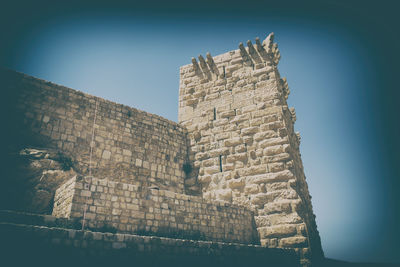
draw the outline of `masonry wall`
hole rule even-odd
[[[190,157],[194,164],[194,169],[198,176],[197,182],[202,191],[204,198],[211,200],[217,199],[247,207],[254,211],[256,223],[262,245],[269,247],[294,247],[301,256],[303,264],[309,264],[309,258],[321,258],[323,255],[299,152],[300,137],[292,130],[295,119],[294,109],[288,107],[286,102],[289,92],[286,80],[280,78],[277,65],[281,56],[271,33],[262,43],[257,38],[255,46],[249,40],[246,47],[239,45],[239,49],[213,57],[207,53],[206,59],[199,55],[199,61],[193,58],[191,64],[181,67],[180,72],[179,122],[188,129],[192,153]]]
[[[12,133],[7,141],[10,143],[13,138],[18,142],[25,141],[24,147],[35,146],[57,149],[71,158],[75,168],[80,174],[89,175],[89,165],[91,165],[91,174],[97,177],[109,179],[141,186],[156,186],[160,188],[182,193],[184,189],[184,180],[185,174],[181,168],[187,159],[187,151],[186,134],[184,128],[176,123],[155,115],[96,97],[68,88],[12,71],[0,70],[3,83],[3,87],[7,100],[5,104],[9,118],[7,127]],[[92,157],[89,155],[92,147]]]
[[[187,240],[150,236],[142,236],[127,234],[116,234],[55,228],[17,224],[4,223],[0,222],[0,247],[2,251],[0,262],[7,266],[55,266],[84,266],[197,266],[219,266],[223,265],[230,266],[299,266],[298,259],[293,250],[285,250],[273,249],[252,245],[193,240]]]
[[[243,243],[258,243],[258,238],[254,222],[254,214],[246,208],[217,202],[208,202],[200,197],[184,195],[170,191],[154,189],[139,190],[138,186],[88,177],[75,177],[68,181],[56,191],[53,213],[54,216],[59,217],[77,218],[82,219],[83,215],[88,228],[101,229],[105,227],[111,227],[122,233],[150,233],[163,236],[172,236],[190,239],[197,239]],[[69,199],[73,194],[72,206],[65,205],[65,199]]]
[[[68,180],[57,189],[55,193],[54,200],[54,204],[52,213],[55,217],[64,218],[69,218],[71,213],[74,195],[75,191],[76,183],[76,176]]]

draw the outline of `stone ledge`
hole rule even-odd
[[[39,262],[41,266],[52,266],[56,263],[62,266],[68,266],[72,264],[81,266],[106,266],[112,264],[118,266],[123,263],[129,263],[135,266],[173,266],[184,266],[190,264],[190,266],[221,266],[222,262],[226,266],[254,266],[262,264],[266,266],[298,266],[298,259],[294,251],[289,249],[272,249],[254,245],[248,245],[232,243],[187,240],[126,234],[118,234],[104,233],[38,226],[32,226],[16,224],[0,223],[0,247],[5,256],[2,261],[12,260],[13,266],[21,266],[18,262],[26,260],[33,266]]]
[[[23,212],[8,210],[0,210],[0,223],[20,224],[29,225],[43,226],[50,227],[57,227],[71,229],[80,229],[81,227],[80,222],[78,226],[77,221],[76,221],[65,218],[57,218],[53,216],[49,215],[38,214]]]

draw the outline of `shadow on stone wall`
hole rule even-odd
[[[105,240],[95,240],[96,233],[79,231],[69,231],[53,228],[27,228],[10,225],[0,225],[0,232],[2,236],[0,243],[1,256],[0,261],[1,266],[133,266],[190,266],[194,267],[215,266],[228,266],[233,267],[238,266],[298,266],[298,260],[293,251],[250,247],[243,245],[239,247],[235,244],[202,242],[186,240],[154,238],[135,236],[131,236],[132,241],[125,244],[124,248],[117,247],[123,243],[116,241],[123,235],[108,234],[104,235]]]
[[[18,73],[0,70],[0,81],[2,82],[0,102],[1,110],[1,123],[3,131],[1,131],[0,145],[2,149],[0,160],[0,167],[1,171],[0,182],[0,209],[4,209],[21,210],[38,213],[51,214],[54,193],[58,186],[77,173],[73,160],[66,154],[50,146],[50,140],[47,138],[31,131],[29,127],[24,123],[25,117],[16,107],[18,98],[24,88]],[[30,127],[39,127],[39,125],[30,125]]]

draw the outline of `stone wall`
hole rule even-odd
[[[117,232],[128,233],[151,233],[157,235],[179,237],[189,239],[197,239],[244,243],[258,243],[258,235],[255,229],[254,214],[245,208],[218,202],[208,202],[200,197],[181,194],[170,191],[155,189],[149,189],[139,190],[139,186],[111,181],[107,179],[98,179],[90,177],[74,177],[59,188],[56,192],[53,215],[57,217],[80,218],[84,216],[86,225],[91,229],[114,228]],[[73,194],[72,205],[66,204],[66,200],[70,199]]]
[[[91,174],[100,178],[105,177],[122,182],[134,184],[141,186],[154,186],[183,194],[185,174],[181,168],[187,159],[187,149],[186,134],[184,128],[176,123],[155,115],[96,97],[62,86],[22,74],[5,70],[0,70],[6,100],[2,108],[7,109],[8,118],[5,127],[13,133],[9,135],[8,144],[13,139],[17,142],[26,142],[19,149],[32,146],[57,149],[71,159],[75,169],[80,173],[85,175],[89,174],[89,165],[91,165]]]
[[[151,236],[143,236],[127,234],[119,234],[85,231],[19,224],[3,223],[0,217],[0,247],[2,254],[0,262],[4,266],[116,266],[218,266],[298,266],[298,259],[293,250],[273,249],[252,245],[206,241],[177,239]]]
[[[71,213],[76,184],[76,176],[68,180],[57,189],[55,193],[54,200],[54,205],[52,213],[55,217],[64,218],[69,218]]]
[[[245,206],[253,210],[262,245],[269,247],[294,247],[302,257],[304,264],[308,264],[311,257],[321,258],[323,255],[314,217],[299,151],[300,136],[293,131],[295,116],[294,109],[287,106],[286,100],[290,92],[285,79],[281,79],[277,67],[281,55],[271,33],[262,43],[257,38],[255,46],[249,40],[246,47],[240,44],[239,49],[213,57],[209,54],[204,58],[199,55],[199,61],[193,58],[191,64],[181,67],[180,73],[179,122],[188,129],[192,153],[189,158],[194,162],[194,169],[198,175],[198,182],[206,200],[220,200]]]
[[[195,236],[207,239],[249,243],[259,240],[262,246],[273,248],[293,248],[301,256],[303,265],[322,258],[323,254],[299,151],[300,135],[294,131],[295,111],[287,105],[289,90],[286,79],[280,77],[277,65],[281,56],[271,33],[262,43],[257,38],[255,46],[249,40],[246,47],[240,43],[239,49],[213,57],[209,54],[180,68],[179,124],[157,116],[19,73],[1,70],[0,75],[4,91],[1,104],[5,137],[1,139],[5,159],[0,161],[3,180],[8,184],[30,186],[31,196],[36,191],[43,195],[46,190],[46,201],[39,201],[42,212],[49,204],[49,197],[60,184],[64,183],[56,193],[53,214],[60,217],[82,218],[86,206],[85,221],[90,228],[111,227],[121,232],[143,232],[169,236],[174,234],[188,238]],[[17,202],[20,195],[12,186],[1,186],[1,204]],[[16,164],[9,155],[25,156]],[[29,165],[29,168],[7,168],[18,164]],[[30,174],[34,179],[20,179]]]

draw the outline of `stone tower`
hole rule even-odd
[[[205,58],[200,55],[197,60],[192,58],[193,63],[180,67],[179,122],[187,128],[190,142],[189,160],[193,163],[192,173],[186,181],[186,190],[192,193],[196,191],[206,199],[211,200],[217,199],[247,207],[254,211],[256,225],[262,247],[295,248],[305,265],[323,258],[321,244],[299,150],[300,135],[294,131],[294,123],[296,119],[294,108],[289,108],[286,101],[290,92],[285,78],[281,78],[277,68],[280,57],[280,53],[271,33],[262,43],[257,37],[255,45],[249,40],[246,47],[240,42],[239,49],[212,57],[208,52]]]

